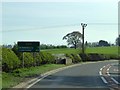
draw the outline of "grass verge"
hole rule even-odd
[[[2,88],[10,88],[17,85],[22,82],[31,78],[37,77],[39,75],[48,71],[62,67],[66,66],[67,65],[59,64],[48,64],[44,65],[35,67],[25,68],[14,70],[12,73],[8,73],[2,72]]]

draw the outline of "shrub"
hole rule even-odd
[[[24,65],[25,67],[29,67],[34,66],[34,61],[32,53],[24,52]],[[21,63],[22,65],[22,62]]]
[[[82,59],[82,61],[95,61],[106,60],[115,59],[119,59],[118,55],[114,54],[103,54],[93,53],[89,53],[87,54],[80,54],[80,56]]]
[[[2,49],[2,70],[7,72],[12,70],[18,68],[20,64],[20,61],[16,55],[11,49],[3,48]]]
[[[81,62],[81,60],[80,56],[79,56],[76,54],[71,54],[73,57],[74,58],[72,62],[75,63]]]
[[[110,59],[118,59],[118,55],[114,54],[111,54],[110,57]]]
[[[81,58],[83,62],[85,62],[89,60],[89,58],[88,54],[81,54],[83,53],[79,54],[79,55]]]
[[[103,60],[104,56],[100,54],[94,53],[89,53],[88,55],[89,61],[96,61]]]
[[[40,63],[45,64],[55,63],[55,57],[49,53],[45,52],[40,52],[40,56],[42,60],[43,61]]]
[[[74,59],[74,57],[70,54],[65,54],[65,56],[71,58],[73,61]]]
[[[72,63],[76,63],[81,62],[81,59],[79,55],[75,54],[67,54],[64,56],[68,57],[72,59]]]
[[[105,60],[109,60],[110,59],[110,55],[108,54],[104,54]]]
[[[36,53],[35,58],[35,60],[34,61],[36,66],[40,66],[42,62],[42,57],[41,59],[40,53]]]

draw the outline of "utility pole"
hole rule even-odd
[[[85,51],[84,48],[85,48],[84,45],[84,30],[87,25],[88,24],[81,23],[82,29],[82,53],[83,55]]]

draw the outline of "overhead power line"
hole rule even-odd
[[[4,33],[5,32],[11,32],[24,31],[29,31],[42,29],[46,29],[57,28],[68,27],[75,26],[79,26],[81,24],[67,24],[69,25],[65,24],[67,25],[60,25],[46,26],[34,28],[30,28],[20,29],[14,29],[4,30],[0,31],[0,32]],[[86,23],[89,25],[96,25],[97,27],[97,25],[101,26],[106,25],[118,25],[118,23]],[[6,27],[7,27],[7,26],[6,25]]]

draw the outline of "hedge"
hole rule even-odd
[[[119,59],[118,55],[114,54],[103,54],[93,53],[89,53],[87,54],[79,54],[82,59],[82,61],[85,61],[83,62],[88,61],[97,61],[106,60],[115,59]]]
[[[67,54],[64,56],[71,58],[72,59],[72,63],[78,63],[82,61],[80,56],[77,54]]]
[[[49,53],[45,52],[40,52],[40,56],[42,60],[41,64],[46,64],[55,63],[55,57]]]
[[[2,70],[7,72],[12,70],[18,68],[20,64],[20,61],[13,51],[11,49],[3,48],[2,48]]]
[[[54,55],[53,57],[50,53],[44,52],[39,52],[41,53],[37,52],[39,53],[35,52],[33,56],[33,53],[25,52],[24,52],[24,63],[25,67],[38,66],[42,65],[43,64],[48,64],[56,62],[55,61]],[[18,56],[20,57],[21,61],[21,67],[22,65],[22,60],[23,58],[21,58],[23,56]],[[19,54],[17,55],[21,55],[23,54]]]
[[[2,49],[2,61],[3,59],[2,64],[2,70],[6,72],[13,71],[15,69],[21,68],[23,67],[23,58],[24,59],[24,68],[25,67],[39,66],[43,64],[53,64],[55,63],[55,59],[53,55],[49,53],[46,52],[34,53],[34,56],[33,53],[25,52],[24,53],[24,58],[23,57],[23,54],[21,52],[17,52],[17,53],[12,51],[11,49],[3,48]]]

